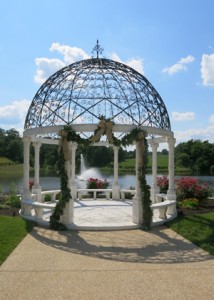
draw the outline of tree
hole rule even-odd
[[[176,165],[186,167],[191,169],[193,173],[202,174],[210,174],[211,171],[210,166],[214,165],[214,144],[212,144],[207,141],[194,140],[190,140],[190,141],[183,143],[179,144],[175,149],[175,157]]]
[[[4,156],[5,156],[15,162],[20,163],[23,161],[23,145],[22,140],[20,136],[19,132],[14,129],[12,129],[5,131],[5,132],[3,152],[4,150]]]

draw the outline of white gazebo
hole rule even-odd
[[[94,134],[99,126],[101,118],[106,121],[107,126],[111,122],[111,132],[119,140],[136,128],[146,133],[147,142],[152,147],[152,173],[151,198],[153,209],[160,209],[160,217],[164,220],[176,217],[176,197],[174,183],[174,147],[175,141],[166,107],[161,97],[151,84],[143,75],[126,65],[115,61],[98,57],[101,49],[97,42],[96,48],[96,58],[79,61],[63,68],[51,76],[40,88],[33,99],[28,111],[25,122],[25,129],[23,134],[24,150],[24,187],[22,197],[22,208],[21,213],[23,217],[28,218],[34,208],[37,221],[42,220],[42,209],[47,208],[43,201],[42,193],[44,193],[40,184],[40,148],[42,144],[49,144],[58,145],[60,137],[59,133],[67,124],[83,138],[87,139]],[[61,222],[66,225],[73,224],[74,202],[79,196],[76,180],[75,167],[75,155],[78,143],[70,140],[69,145],[69,159],[67,163],[67,168],[71,193],[71,198],[64,211]],[[160,198],[159,189],[157,185],[157,151],[160,143],[167,143],[169,152],[168,165],[169,188],[166,195],[160,195],[166,201],[157,203]],[[111,145],[114,150],[114,180],[112,188],[112,200],[121,200],[121,191],[118,181],[118,146],[112,145],[106,132],[106,127],[101,139],[92,145]],[[133,201],[133,222],[139,226],[142,221],[142,206],[139,195],[139,181],[136,175],[136,189]],[[34,180],[32,192],[29,188],[29,150],[32,142],[35,151]],[[136,169],[137,171],[140,153],[136,142]],[[53,197],[58,191],[52,191]]]

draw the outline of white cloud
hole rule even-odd
[[[187,70],[187,69],[186,65],[194,61],[195,58],[193,56],[189,55],[187,57],[183,58],[182,58],[175,64],[169,67],[165,67],[162,71],[163,73],[167,73],[167,74],[171,75],[178,72],[183,70]]]
[[[63,55],[62,60],[56,58],[50,59],[45,57],[37,58],[35,59],[35,63],[37,68],[36,73],[34,77],[34,81],[40,85],[44,83],[44,81],[54,73],[59,70],[63,67],[67,65],[71,64],[77,61],[90,58],[90,57],[83,49],[76,47],[71,47],[67,45],[62,45],[58,43],[52,43],[52,44],[49,50],[53,53],[55,51]],[[119,62],[124,63],[136,70],[142,74],[144,74],[143,65],[143,59],[132,58],[124,62],[120,58],[115,52],[111,56],[112,59]]]
[[[203,127],[195,128],[191,128],[184,130],[175,130],[174,133],[176,140],[176,144],[183,143],[181,142],[186,142],[192,139],[194,140],[198,139],[202,141],[206,141],[207,139],[210,143],[214,143],[214,134],[213,136],[214,128],[214,114],[211,114],[209,118],[209,122],[207,126]]]
[[[48,78],[53,74],[65,66],[75,62],[76,61],[89,58],[89,56],[85,51],[80,48],[67,46],[68,45],[62,45],[58,43],[52,43],[52,44],[49,50],[53,52],[54,51],[56,51],[63,55],[63,59],[61,60],[56,58],[50,59],[45,57],[37,58],[35,59],[35,63],[37,68],[36,73],[34,77],[34,81],[40,85],[44,83],[44,81]]]
[[[175,121],[187,121],[194,120],[195,117],[195,113],[193,112],[172,112],[172,119]]]
[[[212,124],[214,124],[214,114],[209,117],[209,122]]]
[[[139,73],[144,74],[143,64],[143,60],[142,59],[132,58],[131,59],[126,61],[122,61],[118,55],[115,52],[111,54],[111,59],[127,65],[139,72]]]
[[[183,142],[193,139],[198,139],[203,140],[201,141],[207,140],[211,143],[213,143],[214,142],[214,138],[213,134],[214,130],[214,124],[211,124],[211,125],[204,128],[194,128],[183,131],[176,131],[174,132],[177,144]]]
[[[18,131],[22,132],[23,130],[25,118],[29,107],[31,103],[31,101],[24,99],[19,101],[14,101],[10,104],[8,105],[0,106],[0,128],[9,129],[14,128]]]
[[[80,48],[75,47],[71,47],[67,45],[61,45],[58,43],[52,43],[51,48],[50,46],[50,51],[57,51],[63,55],[65,64],[68,65],[75,62],[79,60],[86,59],[90,58],[90,57],[85,51]]]
[[[201,66],[201,73],[202,81],[205,86],[214,86],[214,53],[210,55],[204,54],[202,55]]]
[[[36,57],[35,62],[37,69],[36,74],[34,77],[34,81],[39,84],[43,84],[46,79],[51,75],[57,71],[65,66],[65,63],[59,59],[51,59],[43,57],[41,58],[37,58]]]

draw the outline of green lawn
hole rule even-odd
[[[209,253],[214,256],[214,213],[208,213],[206,214],[194,215],[182,217],[178,217],[178,218],[168,223],[168,226],[173,230],[199,247],[203,249]]]
[[[7,177],[8,176],[10,177],[11,175],[19,177],[18,176],[24,175],[23,174],[23,165],[21,164],[8,165],[0,164],[0,175],[3,176]]]
[[[128,170],[133,169],[134,171],[135,167],[135,158],[129,158],[131,159],[126,159],[126,160],[120,163],[119,164],[119,169],[124,169]],[[157,161],[158,169],[163,169],[167,170],[168,168],[168,156],[166,155],[158,155],[157,157]],[[150,169],[152,168],[152,157],[150,154],[148,157],[148,161],[147,168]]]
[[[0,216],[0,265],[4,262],[9,255],[29,232],[32,230],[35,224],[34,222],[26,221],[19,217]]]

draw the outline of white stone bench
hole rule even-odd
[[[34,209],[35,213],[36,219],[42,219],[43,210],[44,208],[51,209],[51,214],[55,208],[57,202],[55,202],[45,203],[27,200],[25,200],[21,202],[22,208],[22,212],[24,216],[31,216],[31,210]]]
[[[167,214],[172,215],[174,215],[176,212],[176,200],[168,200],[161,202],[152,204],[151,207],[152,210],[157,209],[159,209],[159,218],[161,219],[165,219],[167,218]]]
[[[167,194],[161,193],[157,194],[155,194],[155,203],[159,203],[163,201],[167,200]]]
[[[49,191],[42,191],[41,193],[42,197],[42,201],[43,203],[45,199],[45,195],[51,195],[51,201],[55,201],[56,199],[56,195],[62,191],[60,190],[51,190]]]
[[[21,210],[23,215],[26,216],[31,216],[31,209],[32,211],[34,201],[32,200],[25,200],[21,201]]]
[[[131,193],[129,194],[135,195],[136,194],[136,190],[126,189],[122,189],[120,190],[121,194],[121,199],[124,200],[125,200],[125,194],[127,193]]]
[[[97,193],[100,192],[105,194],[106,195],[106,199],[109,200],[110,198],[110,194],[112,191],[112,189],[77,189],[78,197],[79,201],[80,199],[81,201],[83,194],[93,192],[93,199],[96,200],[97,198]]]
[[[36,219],[42,219],[43,210],[44,208],[49,209],[51,209],[51,214],[52,214],[56,206],[56,202],[54,203],[50,202],[52,203],[43,203],[39,202],[35,202],[34,201],[33,206],[35,213]]]

